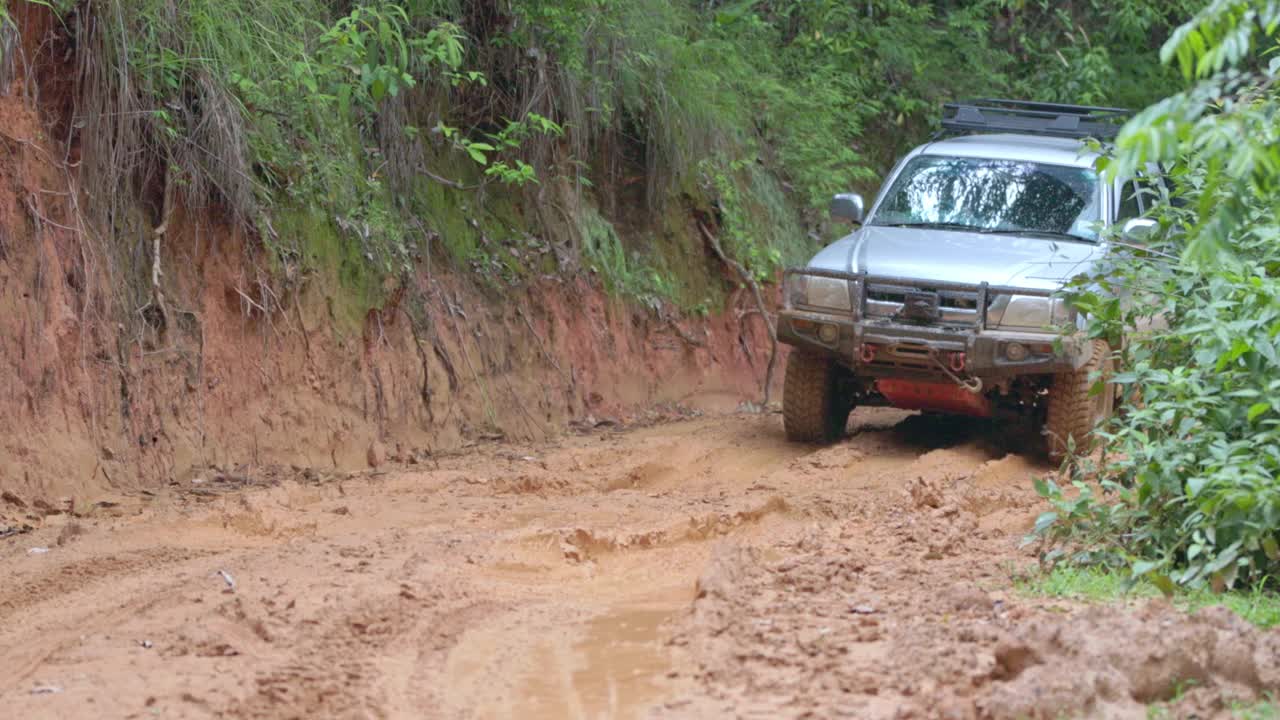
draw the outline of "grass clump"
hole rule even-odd
[[[162,0],[110,1],[80,6],[86,19],[75,24],[83,52],[79,110],[84,116],[88,183],[104,197],[129,188],[131,197],[154,197],[163,191],[167,209],[177,193],[188,207],[216,206],[237,222],[256,228],[268,243],[275,239],[268,216],[275,207],[305,205],[325,210],[361,246],[362,254],[390,269],[403,263],[405,229],[396,214],[382,168],[387,164],[379,124],[390,105],[427,79],[448,77],[461,61],[461,46],[453,27],[444,22],[422,34],[402,8],[393,4],[358,6],[342,15],[320,0],[283,1],[197,0],[176,4]],[[415,135],[416,127],[399,126],[401,135]]]
[[[608,291],[657,309],[663,302],[676,302],[679,298],[674,275],[659,269],[651,258],[627,249],[615,226],[588,204],[578,213],[578,229],[583,247],[583,255],[588,269],[598,274]]]
[[[1231,709],[1233,716],[1239,720],[1274,720],[1280,717],[1280,704],[1273,695],[1268,695],[1265,699],[1255,703],[1235,703]]]
[[[1118,601],[1130,598],[1151,598],[1163,596],[1163,592],[1154,582],[1144,578],[1135,578],[1127,570],[1059,565],[1046,572],[1017,579],[1014,584],[1017,590],[1027,596],[1048,597],[1097,603]],[[1169,598],[1174,605],[1189,612],[1212,606],[1223,605],[1257,627],[1269,628],[1280,624],[1280,595],[1259,586],[1252,589],[1217,593],[1204,589],[1178,589]]]

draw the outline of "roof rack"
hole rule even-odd
[[[1134,114],[1128,109],[984,98],[976,99],[944,104],[942,126],[944,131],[961,132],[1008,132],[1080,139],[1090,137],[1106,140],[1114,139],[1124,122]]]

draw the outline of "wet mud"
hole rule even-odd
[[[47,516],[28,532],[1,538],[0,700],[13,717],[264,718],[292,717],[575,718],[734,717],[969,718],[1146,717],[1147,704],[1175,700],[1188,717],[1230,717],[1231,703],[1280,687],[1280,639],[1216,608],[1190,616],[1157,601],[1088,607],[1020,597],[1011,580],[1035,561],[1019,543],[1040,508],[1029,478],[1050,471],[1010,429],[883,410],[856,413],[848,438],[826,449],[786,443],[776,414],[718,414],[637,428],[595,427],[557,441],[524,445],[488,443],[451,455],[416,455],[363,474],[262,467],[211,473],[154,493],[125,494],[89,508]]]

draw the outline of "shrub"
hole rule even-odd
[[[1122,132],[1106,171],[1121,180],[1154,162],[1168,167],[1174,195],[1158,199],[1156,214],[1166,232],[1151,248],[1134,249],[1096,280],[1107,293],[1079,291],[1076,302],[1091,314],[1091,332],[1113,338],[1130,335],[1117,381],[1141,395],[1141,401],[1107,428],[1112,462],[1101,470],[1106,495],[1098,498],[1081,483],[1082,495],[1066,500],[1058,488],[1045,483],[1040,490],[1057,506],[1036,525],[1042,538],[1076,544],[1080,561],[1131,562],[1134,576],[1151,575],[1159,582],[1225,588],[1275,575],[1280,566],[1280,344],[1280,219],[1280,133],[1276,49],[1280,5],[1249,0],[1216,0],[1176,31],[1161,52],[1192,84],[1187,90],[1143,110]],[[1168,332],[1144,334],[1138,330],[1155,315],[1168,320]]]

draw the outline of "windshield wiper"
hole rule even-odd
[[[906,228],[919,228],[944,229],[974,232],[986,232],[986,228],[960,223],[934,222],[904,222],[902,223],[887,223],[882,225],[878,224],[876,226]]]
[[[988,229],[980,231],[991,234],[1006,235],[1019,235],[1049,237],[1079,242],[1095,243],[1095,240],[1063,231],[1044,230],[1024,228],[1025,229]]]
[[[990,228],[960,223],[932,222],[905,222],[901,223],[888,223],[874,225],[885,227],[942,229],[997,235],[1021,235],[1057,238],[1077,242],[1096,243],[1094,239],[1062,231],[1031,229],[1027,228],[1021,229]]]

